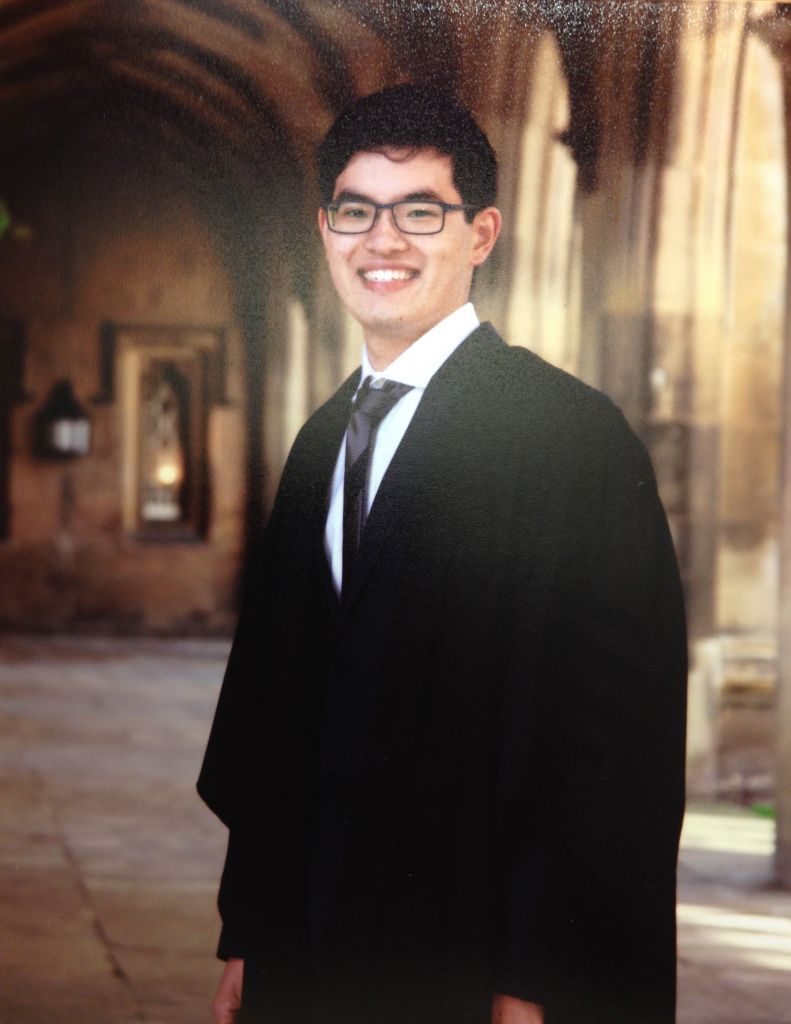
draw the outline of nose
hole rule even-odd
[[[404,235],[396,226],[392,209],[382,210],[380,209],[373,225],[366,235],[366,247],[372,251],[400,251],[408,247],[408,243]]]

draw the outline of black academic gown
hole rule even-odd
[[[220,900],[224,926],[220,953],[247,958],[251,1022],[343,1024],[487,1024],[494,990],[545,1004],[547,1024],[670,1024],[675,1018],[675,867],[683,804],[685,641],[682,600],[673,550],[646,453],[610,400],[525,350],[507,347],[488,324],[473,333],[435,374],[381,484],[366,525],[357,565],[341,604],[333,595],[322,544],[329,486],[357,378],[352,379],[304,425],[289,457],[234,643],[199,784],[200,794],[231,830]]]

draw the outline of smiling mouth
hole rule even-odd
[[[417,271],[413,270],[387,269],[375,269],[371,270],[358,272],[363,280],[375,283],[404,282],[412,279],[417,276]]]

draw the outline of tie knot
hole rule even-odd
[[[360,415],[374,422],[381,421],[395,404],[408,392],[412,390],[412,386],[383,378],[374,379],[369,376],[365,379],[354,400],[352,415],[356,416]]]

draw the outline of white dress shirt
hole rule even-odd
[[[468,302],[437,324],[412,344],[382,372],[372,369],[367,352],[363,346],[360,383],[370,375],[374,380],[384,378],[412,386],[412,390],[402,397],[382,421],[375,435],[366,496],[366,514],[370,509],[382,480],[433,375],[469,334],[479,326],[479,320],[472,304]],[[344,435],[334,470],[329,508],[324,537],[325,550],[336,590],[340,595],[342,580],[343,544],[343,488],[346,440]]]

